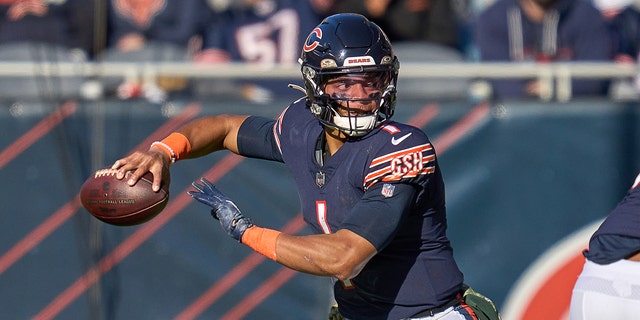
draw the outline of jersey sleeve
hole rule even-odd
[[[275,161],[283,162],[282,155],[280,151],[275,132],[278,123],[276,120],[257,116],[250,116],[244,121],[239,130],[237,140],[239,154],[246,157],[256,158]]]
[[[592,236],[589,243],[589,250],[584,252],[586,258],[596,263],[603,264],[611,263],[636,253],[640,250],[640,178],[639,174],[634,183],[625,196],[610,213]]]
[[[386,133],[379,134],[374,145],[378,146],[376,150],[372,155],[365,170],[363,185],[364,195],[345,219],[341,226],[354,232],[365,238],[379,251],[391,243],[401,228],[409,228],[405,219],[416,219],[416,225],[420,224],[422,217],[428,215],[437,215],[436,212],[444,212],[444,189],[441,176],[437,167],[436,154],[426,134],[417,128],[401,124],[393,123],[382,128]],[[414,230],[409,232],[420,233]]]
[[[379,252],[390,243],[408,214],[411,202],[417,190],[415,186],[404,184],[382,184],[383,183],[374,186],[365,192],[363,197],[356,205],[342,224],[340,228],[350,230],[364,238],[372,244],[376,249]]]
[[[390,125],[388,125],[382,128],[391,134],[386,136],[374,157],[370,162],[365,174],[363,185],[364,189],[366,190],[379,183],[399,183],[424,184],[435,171],[436,167],[436,155],[433,146],[425,134],[420,130],[416,128],[407,126],[400,128]]]

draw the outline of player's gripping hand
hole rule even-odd
[[[244,217],[232,200],[217,190],[213,184],[202,177],[200,185],[196,180],[192,184],[197,191],[188,191],[188,194],[200,202],[204,203],[212,208],[211,213],[213,217],[219,221],[225,231],[233,238],[241,242],[242,237],[246,229],[250,228],[254,225],[249,218]]]
[[[140,178],[150,171],[153,175],[153,180],[152,189],[156,192],[160,190],[162,184],[170,184],[170,174],[169,167],[171,162],[167,154],[156,146],[147,151],[137,151],[113,163],[111,169],[118,169],[116,179],[123,179],[129,171],[133,173],[128,176],[127,183],[131,186],[135,185]]]

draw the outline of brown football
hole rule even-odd
[[[158,193],[152,190],[153,175],[148,171],[134,186],[127,185],[127,178],[131,173],[127,172],[126,177],[120,181],[116,177],[117,170],[105,168],[97,171],[83,183],[80,194],[81,202],[85,209],[95,217],[106,223],[119,226],[128,226],[137,225],[148,221],[160,213],[168,203],[169,197],[168,186],[164,182]]]

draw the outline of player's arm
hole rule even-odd
[[[374,255],[388,245],[402,224],[408,213],[409,204],[415,196],[416,187],[410,184],[399,183],[393,185],[394,190],[393,194],[385,196],[383,190],[385,184],[379,183],[370,187],[352,209],[342,223],[339,230],[335,233],[309,236],[293,236],[282,234],[277,244],[277,262],[300,271],[320,275],[327,275],[335,277],[341,280],[347,280],[356,276]]]
[[[250,219],[245,217],[231,200],[220,192],[209,182],[203,178],[200,183],[194,182],[193,186],[197,189],[188,193],[195,199],[211,207],[211,213],[213,217],[219,220],[223,228],[230,236],[269,258],[297,271],[324,276],[330,276],[345,280],[355,277],[376,253],[375,247],[364,238],[349,230],[343,229],[331,234],[297,236],[285,234],[275,230],[255,226]]]
[[[278,238],[276,249],[277,253],[275,261],[295,270],[316,275],[334,277],[341,280],[348,280],[357,276],[365,265],[377,252],[376,248],[367,240],[359,235],[347,229],[341,229],[334,233],[302,236],[295,236],[281,233]]]
[[[176,132],[183,135],[187,138],[190,145],[190,151],[185,158],[195,158],[203,156],[216,151],[226,149],[238,154],[237,138],[239,128],[248,116],[223,115],[201,118],[186,125]]]
[[[161,141],[154,142],[148,150],[135,152],[117,161],[112,165],[112,169],[118,169],[117,179],[122,179],[127,171],[132,171],[128,183],[133,186],[146,172],[151,172],[154,177],[153,186],[154,190],[158,191],[162,180],[169,178],[169,168],[172,163],[179,160],[199,157],[215,151],[226,149],[236,153],[238,149],[236,140],[239,128],[247,116],[225,115],[218,115],[197,119],[187,124]]]
[[[414,186],[402,185],[403,191],[393,198],[380,199],[376,192],[367,193],[352,211],[345,228],[331,234],[297,236],[285,234],[275,230],[258,227],[245,217],[230,199],[221,193],[209,182],[203,179],[200,183],[194,182],[193,186],[198,190],[188,192],[192,197],[212,208],[211,214],[219,220],[223,228],[232,237],[267,257],[295,270],[316,275],[336,277],[341,280],[347,280],[355,277],[375,254],[389,242],[402,222],[407,202],[414,196]]]

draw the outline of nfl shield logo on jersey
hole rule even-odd
[[[396,187],[391,184],[384,184],[382,189],[381,192],[382,195],[387,198],[393,196],[394,190],[395,188]]]
[[[315,181],[317,186],[321,188],[323,187],[325,183],[326,175],[324,172],[320,171],[316,173],[316,179]]]

